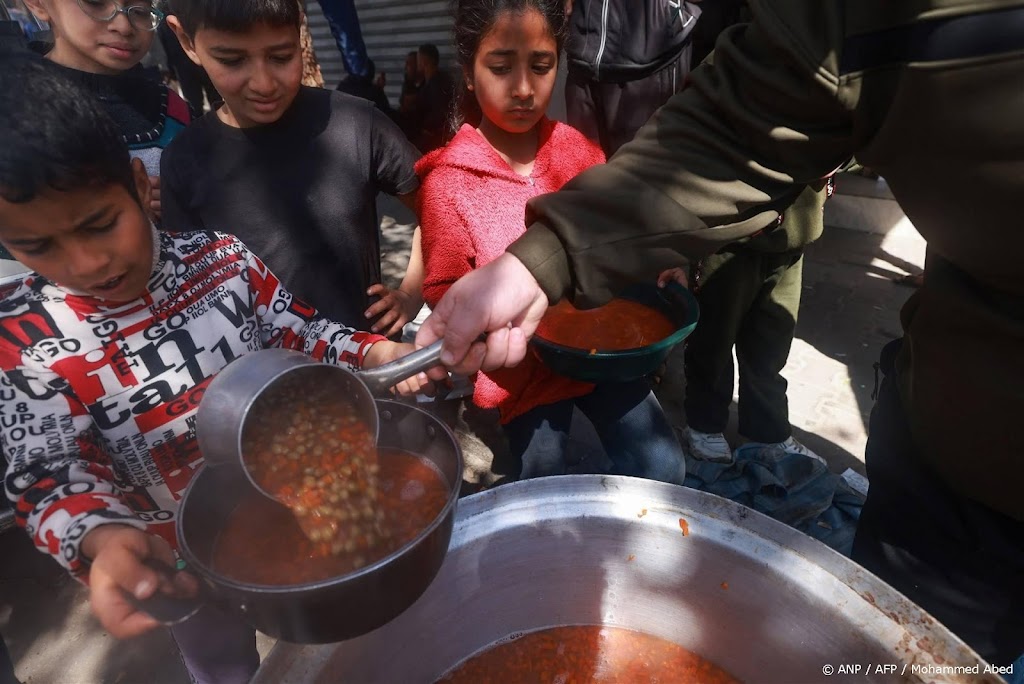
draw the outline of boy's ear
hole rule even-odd
[[[168,26],[170,27],[177,38],[181,46],[191,61],[198,65],[202,66],[201,61],[196,51],[193,39],[186,32],[177,17],[173,15],[168,15],[165,20]]]
[[[51,16],[44,3],[43,0],[25,0],[25,3],[36,19],[47,22],[51,22]]]
[[[132,158],[131,162],[134,182],[137,196],[141,206],[148,215],[152,196],[152,185],[144,164],[139,158]]]

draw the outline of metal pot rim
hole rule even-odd
[[[649,501],[650,512],[682,514],[691,526],[703,519],[715,520],[738,528],[732,543],[748,544],[755,540],[799,557],[804,561],[816,566],[858,594],[878,615],[914,635],[914,642],[922,638],[930,638],[934,650],[942,654],[956,654],[964,663],[985,662],[973,649],[939,621],[883,580],[851,559],[800,531],[751,508],[717,495],[683,486],[619,475],[573,474],[524,480],[481,492],[461,500],[455,524],[452,547],[456,549],[459,542],[466,543],[465,535],[480,524],[473,522],[475,518],[485,519],[524,506],[534,506],[553,495],[567,500],[578,499],[591,504],[604,500],[619,505],[628,500]]]

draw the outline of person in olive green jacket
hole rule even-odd
[[[1024,413],[1024,240],[1020,199],[1024,192],[1024,0],[924,0],[912,3],[826,0],[752,0],[752,22],[727,29],[716,45],[716,62],[693,71],[692,86],[673,98],[609,164],[586,171],[559,192],[533,199],[527,217],[530,228],[503,256],[454,285],[419,332],[420,345],[444,337],[444,359],[462,370],[515,364],[527,351],[527,342],[549,302],[568,297],[581,306],[599,305],[629,283],[652,280],[683,258],[698,259],[771,223],[808,184],[816,184],[853,156],[885,177],[902,207],[928,242],[925,282],[903,310],[904,339],[883,356],[885,376],[872,417],[866,459],[871,485],[854,548],[854,558],[928,610],[987,659],[1005,665],[1024,651],[1024,450],[1015,429]],[[473,341],[483,331],[491,331],[485,344]]]

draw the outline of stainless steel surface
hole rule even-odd
[[[316,647],[279,644],[265,660],[253,683],[302,682],[431,682],[461,660],[498,639],[514,633],[563,624],[608,624],[647,632],[673,641],[719,664],[741,680],[761,684],[828,681],[847,682],[1002,682],[995,675],[956,675],[919,669],[944,665],[985,667],[976,654],[928,615],[858,565],[799,532],[732,502],[687,488],[622,477],[582,475],[524,481],[462,499],[447,559],[432,585],[408,611],[380,629],[348,642]],[[837,668],[842,664],[872,666],[872,672],[842,677]],[[834,678],[825,677],[827,665],[837,669]],[[876,665],[896,665],[891,674]]]
[[[446,505],[437,518],[414,539],[390,555],[358,571],[322,581],[294,586],[267,586],[246,584],[219,573],[212,568],[214,546],[225,521],[246,494],[251,496],[238,467],[224,466],[203,469],[187,488],[177,522],[178,546],[190,570],[203,577],[218,605],[239,614],[259,630],[277,638],[298,643],[325,643],[353,637],[374,629],[401,613],[423,593],[441,567],[449,542],[463,471],[462,452],[452,432],[438,419],[423,410],[397,401],[378,401],[382,431],[377,446],[413,453],[433,462],[451,489]]]

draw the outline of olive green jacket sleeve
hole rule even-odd
[[[851,157],[856,147],[854,115],[843,101],[838,74],[839,47],[843,42],[843,3],[832,0],[752,2],[753,22],[725,31],[716,47],[714,65],[704,64],[693,73],[691,86],[670,100],[608,164],[588,170],[558,192],[533,199],[528,208],[529,231],[508,249],[532,271],[552,301],[567,296],[584,306],[602,303],[629,282],[654,279],[660,271],[717,251],[722,246],[770,226],[807,185],[816,185]]]

